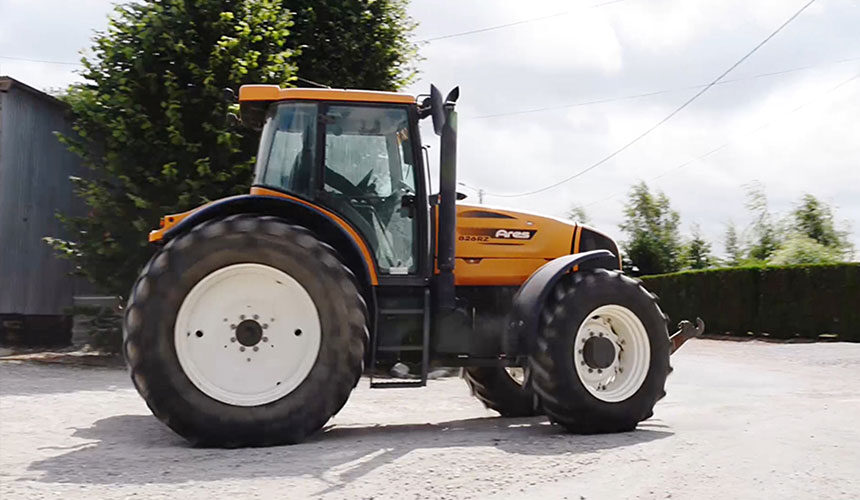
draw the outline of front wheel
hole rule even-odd
[[[276,218],[241,215],[209,221],[172,240],[147,263],[134,287],[127,306],[124,323],[124,348],[134,384],[154,414],[172,429],[197,445],[232,447],[297,443],[319,428],[342,407],[361,374],[367,335],[367,310],[351,272],[342,265],[335,252],[307,230]]]
[[[489,409],[495,410],[504,417],[526,417],[540,414],[536,404],[534,393],[526,383],[526,373],[523,368],[517,367],[489,366],[491,367],[466,367],[464,373],[464,378],[472,393],[478,399]]]
[[[631,431],[641,421],[650,417],[655,403],[664,396],[664,384],[670,370],[669,362],[670,348],[665,317],[656,304],[656,297],[643,288],[638,282],[616,271],[599,269],[574,273],[557,285],[543,311],[535,352],[530,357],[534,388],[540,397],[545,412],[552,420],[577,433],[601,433]]]

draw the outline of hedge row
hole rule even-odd
[[[706,333],[717,334],[748,335],[753,334],[781,338],[803,337],[818,338],[822,335],[844,341],[860,342],[860,262],[831,265],[745,267],[681,272],[677,273],[642,277],[646,287],[660,297],[660,305],[674,323],[681,319],[694,319],[697,315],[706,322]]]

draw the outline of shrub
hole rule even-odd
[[[746,335],[750,333],[779,338],[805,337],[816,338],[823,334],[836,335],[840,340],[860,342],[860,262],[841,264],[793,266],[756,266],[683,272],[643,277],[644,285],[660,297],[660,307],[675,321],[700,317],[705,320],[707,333]]]

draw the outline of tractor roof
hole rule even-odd
[[[241,86],[239,90],[239,102],[258,101],[304,100],[321,100],[367,102],[400,103],[414,103],[415,99],[412,95],[390,92],[319,88],[281,88],[276,85],[261,85],[254,84]]]

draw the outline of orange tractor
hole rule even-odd
[[[364,372],[373,388],[425,386],[430,366],[461,367],[475,397],[504,416],[545,415],[574,433],[627,432],[652,415],[654,404],[663,397],[671,352],[704,327],[687,323],[671,338],[655,296],[622,272],[616,242],[592,228],[536,214],[458,203],[456,175],[457,88],[444,99],[434,86],[425,100],[398,93],[245,85],[239,94],[242,123],[262,131],[254,182],[249,194],[221,199],[188,212],[166,216],[148,239],[160,247],[134,284],[124,318],[124,350],[134,384],[155,415],[180,434],[196,444],[229,447],[295,443],[321,428],[344,404]],[[439,191],[432,190],[419,133],[419,121],[429,116],[441,141]],[[413,369],[407,379],[382,378],[397,361]]]

